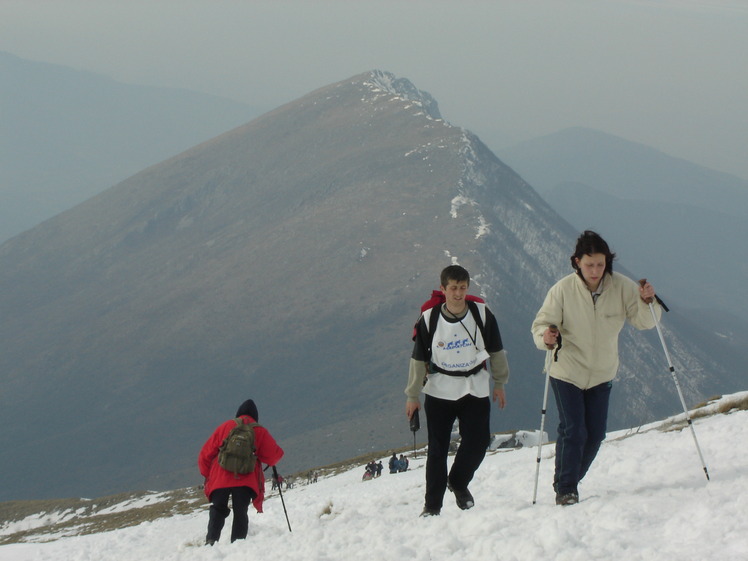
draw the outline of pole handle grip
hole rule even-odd
[[[410,419],[410,430],[414,433],[420,429],[420,422],[419,409],[416,409]],[[414,436],[415,439],[415,433]]]
[[[558,328],[555,324],[551,324],[548,328],[552,333],[556,333],[558,332]],[[556,346],[554,345],[550,345],[546,344],[546,349],[551,350]]]
[[[653,297],[651,297],[643,300],[646,302],[644,303],[651,304],[654,302],[654,298]],[[640,279],[639,282],[640,286],[642,287],[646,284],[647,280],[646,278],[642,278],[644,279]]]

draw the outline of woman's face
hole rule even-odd
[[[600,253],[591,254],[591,255],[586,254],[581,257],[575,259],[583,278],[591,291],[597,290],[606,268],[606,259],[604,254]]]

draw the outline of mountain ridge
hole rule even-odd
[[[738,216],[748,216],[748,180],[723,172],[711,169],[668,154],[663,151],[607,133],[582,127],[572,127],[499,150],[498,155],[530,182],[543,195],[559,184],[573,182],[583,183],[624,199],[636,199],[653,200],[665,203],[676,202]]]

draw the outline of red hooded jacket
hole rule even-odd
[[[220,425],[213,433],[203,446],[198,458],[198,464],[200,472],[205,478],[205,493],[209,500],[212,492],[216,489],[245,486],[255,490],[256,497],[252,502],[258,512],[262,512],[262,504],[264,497],[264,476],[262,464],[273,466],[281,459],[284,453],[269,432],[262,426],[255,426],[255,441],[256,453],[258,460],[254,472],[242,475],[236,475],[218,465],[217,457],[221,445],[230,432],[236,425],[235,420],[231,419]],[[253,418],[248,415],[241,416],[245,424],[255,422]]]

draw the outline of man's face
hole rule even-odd
[[[465,305],[465,299],[469,286],[469,281],[456,281],[450,279],[446,286],[441,286],[441,290],[445,296],[448,308],[452,309],[456,311],[461,310]]]

